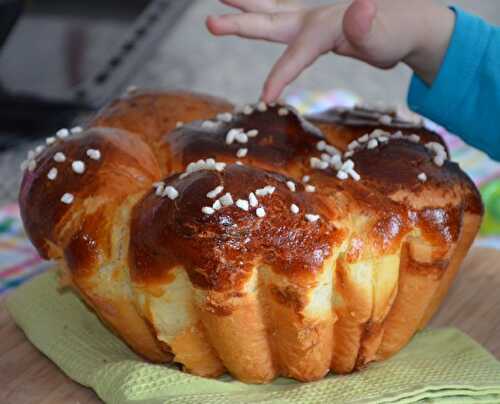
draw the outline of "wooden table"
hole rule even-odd
[[[31,345],[22,332],[13,322],[0,301],[0,404],[27,404],[34,403],[45,404],[96,403],[100,401],[93,391],[79,385],[68,378],[47,358]],[[432,322],[432,326],[456,326],[475,339],[500,359],[500,250],[474,249],[466,259],[460,273],[440,311]]]

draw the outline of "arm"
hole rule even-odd
[[[417,70],[412,79],[408,95],[409,106],[417,112],[439,123],[460,136],[468,143],[486,152],[494,159],[500,160],[500,81],[500,28],[495,28],[477,17],[468,14],[457,8],[453,8],[456,14],[456,25],[449,46],[438,73],[430,86],[420,78]]]

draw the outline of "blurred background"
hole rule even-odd
[[[262,84],[273,63],[283,50],[283,46],[228,37],[216,39],[207,32],[204,23],[206,15],[233,12],[214,0],[100,0],[70,1],[60,0],[28,1],[0,0],[0,207],[16,200],[21,173],[19,167],[27,151],[59,128],[73,126],[131,85],[153,88],[184,88],[226,97],[236,103],[256,101]],[[394,105],[404,104],[410,73],[409,69],[401,65],[389,71],[381,71],[349,59],[328,54],[307,70],[287,91],[287,100],[306,110],[317,109],[336,104],[349,104],[360,100]],[[466,165],[479,184],[486,187],[486,196],[494,201],[489,211],[500,210],[499,167],[480,153],[463,148],[463,144],[457,143],[458,150],[465,150]],[[457,0],[452,3],[480,15],[492,23],[500,25],[500,0]],[[314,0],[303,2],[310,6],[333,2]],[[500,224],[494,222],[491,231],[500,233]]]

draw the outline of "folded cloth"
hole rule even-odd
[[[34,345],[53,361],[72,379],[93,389],[107,403],[132,403],[136,404],[157,403],[218,403],[458,403],[500,403],[500,362],[470,338],[455,329],[430,330],[419,333],[403,351],[385,362],[371,364],[365,369],[351,375],[331,375],[317,382],[299,383],[282,377],[267,385],[246,385],[227,376],[216,379],[207,379],[181,372],[175,365],[153,365],[142,360],[104,326],[92,312],[69,290],[59,291],[55,270],[51,270],[24,284],[11,294],[7,301],[7,307],[14,319]]]

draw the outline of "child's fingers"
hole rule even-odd
[[[343,31],[346,41],[345,40],[346,49],[333,49],[338,53],[356,58],[378,67],[383,68],[389,68],[394,66],[405,52],[405,47],[400,45],[406,42],[405,37],[411,28],[406,28],[401,20],[391,21],[389,26],[397,31],[397,26],[400,25],[403,27],[399,33],[398,38],[392,41],[386,34],[386,28],[377,9],[377,3],[373,0],[354,0],[346,11],[343,20]],[[388,38],[392,46],[387,46]],[[393,6],[390,10],[394,10]]]
[[[355,0],[346,10],[343,21],[343,30],[349,42],[355,47],[362,51],[369,47],[370,31],[372,30],[377,10],[376,3],[372,0]]]
[[[273,67],[264,85],[262,96],[264,101],[269,102],[276,99],[287,85],[298,77],[301,72],[315,61],[318,57],[334,48],[342,38],[342,30],[341,21],[343,14],[343,9],[336,6],[330,6],[325,8],[320,8],[314,11],[304,14],[303,18],[305,22],[303,28],[292,43],[289,46]]]
[[[208,16],[206,23],[207,27],[212,34],[217,35],[236,35],[247,38],[260,39],[276,42],[287,43],[291,42],[296,36],[301,28],[302,15],[299,13],[279,13],[271,14],[244,13],[240,14],[231,14],[220,16]]]
[[[293,11],[301,9],[302,7],[299,1],[289,0],[221,0],[222,3],[246,12],[263,13],[284,12],[289,11]]]
[[[314,45],[314,35],[310,32],[304,32],[289,46],[274,65],[264,85],[262,95],[262,99],[266,102],[270,102],[276,100],[283,91],[286,86],[298,77],[301,72],[315,61],[323,52],[321,49]]]

